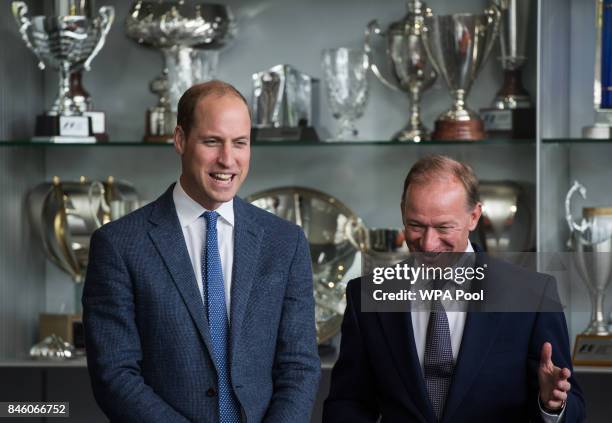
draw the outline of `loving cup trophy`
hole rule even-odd
[[[424,18],[431,16],[431,11],[422,1],[412,0],[408,2],[408,13],[402,20],[392,23],[386,31],[382,31],[376,20],[371,21],[366,28],[365,39],[365,50],[370,58],[370,67],[377,78],[385,85],[393,90],[405,92],[410,96],[411,109],[408,125],[393,136],[393,140],[418,142],[430,139],[429,130],[422,124],[420,104],[422,93],[433,85],[436,78],[436,74],[426,53],[421,38]],[[381,69],[374,60],[372,42],[373,35],[379,35],[386,38],[387,44],[387,55],[391,63],[394,77],[392,81],[382,73]]]
[[[612,337],[605,319],[604,304],[605,293],[612,279],[612,207],[593,207],[583,208],[583,217],[580,223],[576,223],[571,214],[571,198],[577,192],[586,199],[586,188],[576,180],[567,194],[565,204],[566,218],[570,231],[570,239],[569,243],[572,247],[574,260],[579,275],[587,286],[591,302],[591,320],[586,329],[577,337],[574,352],[574,363],[588,365],[612,365]]]
[[[21,36],[26,45],[38,57],[40,70],[50,67],[58,71],[59,75],[58,95],[51,110],[37,117],[34,141],[61,143],[91,143],[96,142],[95,134],[104,135],[104,122],[100,123],[95,117],[84,115],[82,108],[71,94],[71,76],[84,70],[89,70],[92,61],[103,47],[114,18],[114,8],[110,6],[102,6],[99,10],[99,16],[92,18],[85,15],[85,9],[63,7],[68,5],[69,0],[55,1],[56,8],[52,17],[43,15],[28,17],[28,7],[24,1],[12,1],[12,13],[17,22]],[[90,3],[84,0],[78,4]]]
[[[491,51],[497,36],[501,14],[499,8],[493,4],[481,14],[426,15],[423,20],[424,26],[421,32],[424,46],[428,56],[437,73],[442,76],[448,86],[454,103],[450,109],[439,116],[435,123],[435,129],[431,138],[441,140],[482,140],[486,135],[482,121],[477,113],[469,109],[466,104],[466,99],[473,83]]]

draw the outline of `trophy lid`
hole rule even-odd
[[[423,17],[431,15],[431,9],[428,8],[425,3],[419,0],[409,0],[407,3],[407,13],[402,20],[391,23],[388,29],[389,33],[411,34],[418,35],[422,27]]]
[[[612,207],[608,206],[609,207],[587,207],[583,208],[583,216],[585,217],[602,216],[612,216]]]

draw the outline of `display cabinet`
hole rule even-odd
[[[440,142],[402,143],[388,141],[406,122],[410,107],[406,96],[389,90],[371,76],[369,100],[364,116],[357,123],[363,142],[283,142],[257,143],[252,146],[251,170],[239,194],[245,196],[269,188],[292,185],[313,188],[335,196],[360,216],[368,227],[401,227],[399,202],[405,174],[418,157],[439,152],[470,163],[482,181],[518,181],[527,193],[523,206],[533,218],[534,244],[540,252],[565,252],[568,234],[564,208],[565,193],[576,178],[589,188],[587,204],[612,204],[611,171],[612,141],[580,140],[581,128],[594,122],[592,112],[595,0],[534,0],[532,18],[528,28],[528,59],[522,78],[537,107],[537,130],[535,139],[492,139],[474,142]],[[152,201],[179,177],[179,160],[171,145],[140,143],[144,133],[145,111],[157,101],[147,87],[161,67],[161,54],[138,45],[125,36],[124,21],[131,2],[97,0],[97,4],[110,4],[116,8],[116,19],[104,47],[84,77],[84,85],[91,94],[96,110],[105,111],[110,143],[87,145],[32,144],[26,141],[33,133],[34,118],[48,106],[56,91],[54,72],[39,72],[34,56],[27,50],[7,9],[0,17],[0,147],[0,339],[0,370],[13,380],[25,375],[45,393],[57,389],[48,381],[61,379],[61,371],[71,372],[69,377],[87,378],[84,366],[79,370],[41,366],[46,375],[43,380],[21,361],[37,337],[37,319],[40,312],[71,312],[76,309],[73,281],[47,260],[34,237],[26,216],[27,193],[36,185],[57,175],[65,181],[79,178],[102,179],[109,175],[132,182],[145,201]],[[238,32],[234,41],[220,53],[218,75],[246,94],[251,94],[251,74],[282,62],[321,79],[321,50],[330,47],[360,47],[367,22],[376,17],[384,27],[405,13],[404,1],[371,2],[366,0],[345,1],[293,0],[278,2],[228,0],[238,19]],[[503,80],[496,47],[473,86],[468,101],[474,111],[490,106]],[[588,298],[580,284],[564,293],[571,342],[588,321]],[[440,78],[423,96],[422,119],[431,129],[436,116],[450,105],[450,95]],[[314,124],[321,138],[326,138],[337,129],[320,82]],[[427,1],[434,13],[479,12],[489,3],[485,0]],[[587,384],[609,383],[609,369],[575,369],[584,373]],[[324,360],[323,379],[314,422],[329,383],[330,360]],[[604,403],[591,398],[587,389],[587,401],[597,417]],[[91,397],[83,402],[93,407]]]

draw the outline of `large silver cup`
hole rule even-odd
[[[360,275],[359,250],[350,239],[352,230],[361,233],[361,220],[346,206],[334,197],[319,191],[300,187],[282,187],[256,193],[248,197],[247,201],[278,216],[295,223],[302,228],[308,240],[312,259],[317,336],[319,344],[324,343],[339,332],[346,303],[345,294],[346,285],[349,279]]]
[[[424,49],[421,37],[424,18],[431,15],[431,11],[422,1],[412,0],[407,3],[408,13],[402,20],[392,23],[384,33],[381,29],[376,20],[371,21],[366,28],[365,49],[370,57],[370,67],[377,78],[385,85],[393,90],[405,92],[409,95],[411,108],[409,121],[405,128],[401,130],[393,136],[393,140],[419,142],[430,138],[429,130],[422,124],[420,104],[422,92],[432,86],[437,76],[431,65]],[[395,81],[391,81],[383,75],[379,67],[375,62],[372,53],[371,38],[374,34],[383,36],[387,38],[387,55],[391,62]]]
[[[145,132],[145,141],[154,142],[170,142],[176,123],[176,115],[178,100],[187,89],[197,83],[215,78],[219,52],[234,37],[236,28],[232,12],[229,6],[211,3],[195,3],[180,1],[135,1],[127,17],[125,26],[127,35],[142,45],[161,50],[164,60],[162,74],[151,83],[151,91],[159,96],[158,104],[147,112],[147,126]]]
[[[85,15],[73,15],[67,7],[60,7],[69,3],[63,2],[56,2],[56,10],[54,16],[40,16],[28,17],[28,7],[24,1],[13,1],[12,6],[12,12],[17,22],[23,40],[28,48],[35,54],[39,61],[38,65],[41,70],[50,67],[57,70],[59,74],[58,94],[53,106],[46,114],[50,116],[78,116],[82,114],[81,108],[70,95],[70,74],[83,70],[90,70],[91,63],[103,46],[115,16],[113,6],[103,6],[98,10],[99,17],[91,18]],[[74,12],[86,13],[75,5]]]
[[[427,54],[437,72],[441,75],[448,85],[453,101],[452,107],[438,117],[433,135],[433,139],[464,140],[476,140],[483,139],[485,135],[483,124],[478,114],[469,109],[466,104],[466,99],[470,89],[479,72],[491,51],[497,36],[501,13],[495,5],[491,5],[481,14],[430,15],[424,17],[424,28],[422,32],[422,37]]]
[[[579,225],[571,215],[571,198],[577,192],[586,199],[586,188],[576,180],[567,194],[565,203],[566,213],[566,219],[571,233],[569,243],[574,251],[574,259],[578,272],[588,288],[592,307],[591,321],[583,334],[588,335],[600,335],[604,336],[610,334],[604,312],[604,301],[606,289],[609,285],[612,278],[612,207],[595,207],[583,208],[583,217]]]
[[[521,78],[521,70],[527,59],[526,53],[529,17],[533,0],[493,0],[501,12],[500,37],[501,55],[500,59],[504,73],[504,85],[497,94],[494,101],[494,107],[501,110],[507,109],[530,108],[532,104],[529,95],[523,86]]]

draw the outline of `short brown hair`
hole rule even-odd
[[[200,100],[212,95],[220,96],[234,96],[243,101],[250,113],[250,109],[247,101],[243,95],[232,85],[223,81],[217,80],[212,80],[206,82],[194,85],[187,90],[181,97],[178,103],[177,121],[177,125],[181,127],[186,137],[188,137],[189,133],[193,126],[194,120],[194,114],[196,107]]]
[[[405,205],[406,195],[409,186],[414,183],[421,183],[426,182],[433,177],[440,176],[452,176],[462,184],[465,189],[466,195],[466,206],[470,209],[476,206],[480,200],[479,195],[479,182],[471,167],[464,163],[455,160],[449,157],[441,155],[428,155],[418,160],[411,168],[405,180],[402,196],[402,208]]]

